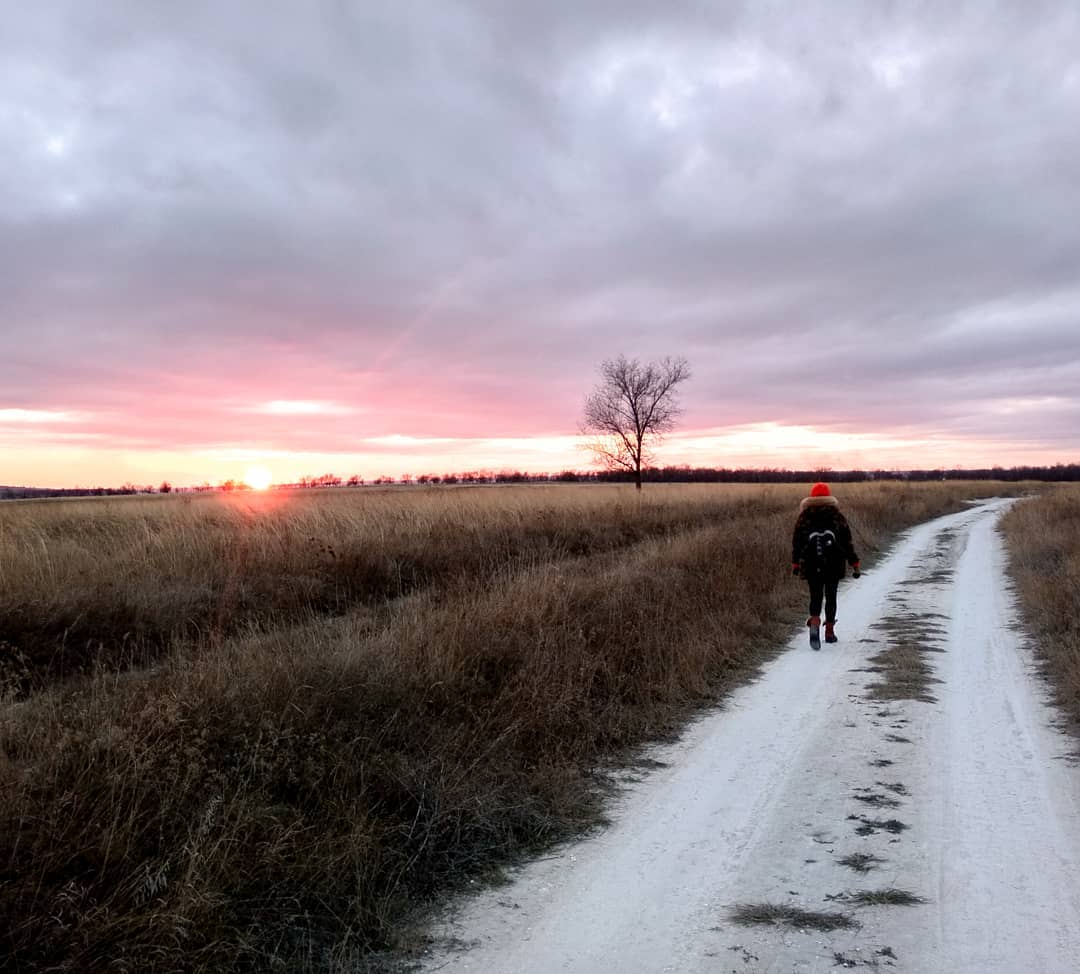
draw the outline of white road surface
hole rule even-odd
[[[658,974],[662,972],[828,972],[850,968],[905,972],[1073,974],[1080,969],[1080,776],[1073,742],[1053,726],[1056,718],[1017,628],[1018,611],[1007,589],[996,522],[1010,501],[994,501],[912,529],[871,573],[840,588],[839,643],[811,652],[803,630],[756,682],[735,692],[724,708],[696,722],[679,743],[652,753],[667,764],[627,790],[604,832],[517,870],[512,883],[462,902],[442,927],[423,969],[451,974]],[[867,687],[879,679],[868,660],[897,638],[897,624],[925,646],[938,683],[931,686],[932,701],[870,699]],[[740,926],[731,919],[732,908],[741,903],[765,903],[849,914],[860,926],[826,933],[784,925]],[[852,892],[888,888],[907,890],[924,901],[916,905],[854,906]],[[854,852],[878,857],[876,868],[862,876],[838,861]],[[898,833],[872,825],[875,820],[903,823]],[[858,796],[897,802],[893,807],[873,807]]]

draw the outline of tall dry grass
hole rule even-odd
[[[437,894],[598,820],[604,767],[627,748],[675,730],[687,715],[747,675],[798,621],[805,588],[788,575],[788,547],[799,487],[675,487],[649,490],[641,506],[628,489],[556,488],[274,497],[258,508],[220,498],[2,507],[4,607],[44,653],[57,635],[57,617],[105,620],[102,631],[81,623],[97,667],[94,676],[56,682],[58,668],[40,665],[0,711],[0,940],[11,969],[324,970],[396,943],[402,921]],[[998,490],[989,484],[874,485],[839,490],[866,562],[897,530]],[[119,641],[114,600],[160,642],[154,667],[121,672],[105,666],[130,662],[105,650]]]
[[[1076,731],[1080,733],[1080,485],[1063,485],[1017,504],[1003,517],[1003,529],[1009,550],[1010,570],[1022,608],[1024,625],[1032,635],[1059,702]],[[1006,624],[1017,620],[1002,620]]]
[[[0,632],[13,650],[0,677],[25,693],[66,674],[149,662],[178,639],[214,641],[253,625],[283,625],[315,615],[341,613],[359,604],[376,605],[431,586],[476,581],[537,564],[616,550],[649,538],[685,531],[737,510],[740,500],[778,510],[783,493],[697,488],[651,491],[640,501],[619,487],[582,487],[313,492],[17,503],[0,506]]]

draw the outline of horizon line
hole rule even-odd
[[[642,468],[643,480],[650,474],[678,474],[697,475],[707,482],[709,474],[718,477],[752,477],[751,482],[770,482],[769,475],[779,478],[778,483],[822,479],[855,482],[860,480],[906,478],[916,475],[929,479],[929,475],[966,475],[999,473],[1071,471],[1080,476],[1080,460],[1041,464],[935,467],[852,467],[848,468],[816,467],[791,468],[770,466],[756,467],[718,467],[681,464]],[[633,478],[632,472],[617,470],[584,470],[576,468],[542,471],[502,468],[498,470],[484,469],[363,478],[358,474],[341,476],[331,473],[301,477],[294,481],[268,484],[267,490],[386,486],[455,486],[481,484],[501,484],[527,481],[564,482],[571,483],[581,480],[620,483]],[[227,478],[216,482],[175,484],[164,478],[160,485],[127,483],[117,486],[104,485],[61,487],[25,484],[0,484],[0,492],[18,491],[49,492],[61,496],[93,495],[99,492],[120,496],[151,493],[257,491],[240,478]]]

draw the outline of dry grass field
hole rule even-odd
[[[1013,508],[1003,520],[1003,528],[1010,552],[1010,570],[1021,603],[1024,624],[1032,635],[1058,699],[1074,729],[1080,733],[1080,485],[1070,484],[1060,486]],[[1003,626],[1020,620],[1002,619]]]
[[[396,944],[404,921],[433,897],[599,821],[607,769],[642,742],[672,733],[686,717],[747,675],[800,621],[806,587],[789,576],[789,540],[801,486],[647,487],[642,500],[623,487],[555,486],[279,494],[10,503],[0,506],[0,964],[11,970],[332,970]],[[1006,489],[999,483],[841,485],[837,490],[866,566],[898,530]],[[1076,499],[1059,502],[1077,524]]]

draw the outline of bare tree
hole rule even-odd
[[[692,376],[685,358],[666,358],[657,363],[644,364],[621,355],[617,359],[604,361],[600,368],[601,382],[586,400],[581,433],[589,438],[585,445],[593,454],[596,461],[611,470],[625,470],[634,474],[636,489],[642,488],[642,467],[652,462],[652,446],[674,428],[682,409],[675,396],[677,386]]]

